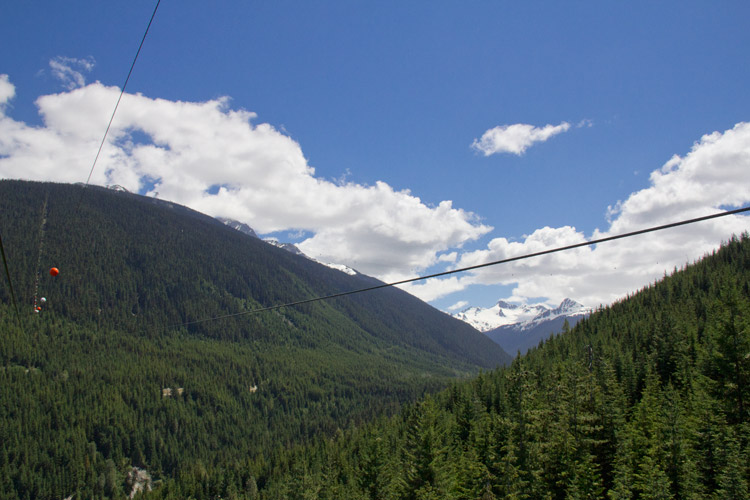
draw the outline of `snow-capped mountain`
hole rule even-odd
[[[342,264],[338,264],[326,263],[316,260],[316,262],[320,263],[330,268],[338,270],[352,276],[356,275],[360,273],[352,268]],[[316,259],[311,259],[314,260]]]
[[[226,225],[234,229],[239,231],[244,234],[257,238],[259,237],[255,232],[250,226],[246,224],[232,219],[217,217],[217,219]]]
[[[590,314],[591,309],[571,299],[565,298],[558,307],[541,312],[530,321],[525,323],[526,328],[544,322],[562,317],[583,316]]]
[[[302,256],[308,258],[296,245],[289,243],[282,243],[275,239],[270,238],[268,239],[264,239],[265,242],[277,247],[288,251],[296,255]]]
[[[452,315],[470,324],[485,334],[511,354],[520,351],[524,353],[531,347],[537,345],[539,341],[561,331],[566,319],[571,327],[590,313],[590,309],[571,299],[566,299],[557,307],[551,308],[543,304],[527,305],[519,305],[501,301],[491,308],[472,307]]]
[[[521,324],[529,326],[561,316],[583,315],[588,313],[588,309],[582,305],[570,299],[565,299],[557,308],[551,308],[543,304],[528,305],[524,304],[520,305],[502,301],[490,308],[472,307],[452,315],[455,317],[470,324],[480,331],[486,332],[502,326]]]
[[[304,253],[295,245],[291,243],[282,243],[274,239],[265,239],[266,242],[295,254],[301,256],[325,266],[345,273],[353,276],[359,274],[357,271],[345,265],[341,264],[328,263],[320,261],[309,256]]]
[[[270,244],[323,265],[332,268],[353,276],[359,274],[357,271],[345,265],[322,262],[310,257],[302,252],[297,246],[291,243],[284,243],[272,238],[267,239],[263,239],[266,243]],[[217,217],[217,219],[226,225],[245,234],[255,238],[260,238],[249,225],[232,219]]]

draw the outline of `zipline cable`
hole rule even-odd
[[[15,294],[13,287],[8,265],[5,251],[4,246],[2,241],[2,237],[0,234],[0,253],[2,256],[5,272],[7,278],[11,296],[13,304],[19,324],[21,322]]]
[[[157,0],[157,2],[131,65],[114,108],[103,136],[86,181],[84,185],[76,208],[75,213],[79,212],[85,192],[85,188],[88,186],[104,145],[118,108],[132,74],[148,33],[159,7],[161,0]],[[16,298],[11,279],[4,247],[0,237],[0,250],[8,282],[15,311],[20,323],[20,318]],[[37,291],[35,288],[34,301],[34,305],[36,309],[36,299]],[[41,255],[41,242],[40,244],[40,257]],[[47,203],[45,199],[45,210]],[[38,274],[37,276],[37,287],[38,285]],[[44,230],[42,225],[42,235]]]
[[[41,269],[42,255],[43,254],[45,230],[48,213],[47,204],[48,206],[49,193],[46,194],[41,213],[41,221],[39,235],[39,247],[37,255],[37,261],[35,283],[34,289],[33,304],[34,310],[37,311],[39,293],[38,293]]]
[[[98,159],[101,153],[121,100],[124,94],[135,65],[155,16],[159,7],[161,0],[157,0],[157,2],[141,41],[135,56],[132,62],[128,73],[105,131],[94,160],[87,179],[83,187],[84,191],[83,190],[77,207],[76,212],[80,209],[81,202],[82,202],[85,189],[89,184],[94,170],[96,166]]]
[[[648,228],[621,234],[550,249],[523,255],[447,271],[364,288],[272,306],[245,311],[172,325],[168,328],[173,328],[233,317],[252,314],[315,302],[399,285],[478,269],[564,251],[644,234],[718,218],[750,211],[750,206],[742,208]]]

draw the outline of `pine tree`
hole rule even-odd
[[[593,500],[602,498],[604,493],[604,489],[597,465],[594,461],[592,455],[586,453],[576,461],[573,467],[572,476],[566,494],[566,499],[573,500]]]
[[[403,498],[413,499],[420,498],[431,498],[436,495],[446,495],[448,491],[452,489],[451,484],[452,477],[446,458],[448,447],[444,440],[447,433],[446,425],[444,419],[446,415],[439,411],[433,398],[428,397],[413,409],[407,421],[406,438],[403,449],[405,472],[405,489],[403,493]]]
[[[717,389],[725,395],[727,417],[730,423],[741,423],[747,421],[747,406],[750,396],[750,302],[741,299],[739,290],[732,283],[723,287],[720,300],[716,302],[710,314],[707,328],[710,342],[709,347],[710,376],[717,381]]]
[[[509,437],[504,446],[501,447],[499,461],[497,465],[498,473],[495,485],[493,490],[497,497],[509,500],[523,500],[529,498],[526,494],[528,484],[524,480],[519,469],[517,459],[517,451],[513,438]]]
[[[743,457],[740,448],[739,443],[737,439],[729,439],[725,446],[724,455],[724,464],[717,478],[718,488],[714,494],[714,498],[724,500],[737,500],[750,498],[750,491],[747,480],[748,474],[747,454]]]

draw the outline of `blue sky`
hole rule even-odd
[[[750,120],[748,2],[292,2],[208,2],[162,1],[127,89],[115,122],[111,147],[96,170],[95,184],[120,183],[132,190],[173,199],[215,215],[232,216],[282,240],[292,240],[318,259],[346,264],[386,280],[400,279],[584,238],[638,228],[750,203],[750,131],[743,125]],[[96,150],[89,147],[102,132],[156,2],[139,0],[118,4],[95,2],[14,2],[2,7],[0,18],[0,73],[6,76],[0,92],[4,140],[0,138],[0,177],[76,182],[85,180]],[[559,302],[565,295],[594,307],[642,287],[675,266],[699,257],[732,234],[750,227],[740,216],[670,236],[622,244],[600,254],[586,252],[407,288],[444,310],[461,304],[488,307],[499,299]],[[549,130],[558,131],[529,144],[521,154],[498,147]],[[676,154],[683,160],[653,178]],[[29,134],[39,137],[18,147]]]

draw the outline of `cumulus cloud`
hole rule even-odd
[[[522,301],[546,297],[553,304],[569,296],[589,306],[610,303],[653,282],[675,268],[700,258],[730,237],[750,230],[750,216],[736,215],[677,228],[492,267],[443,279],[429,280],[406,287],[411,293],[432,300],[475,284],[515,285],[512,298]],[[727,208],[737,208],[750,203],[750,123],[739,123],[732,129],[703,136],[684,157],[675,156],[650,174],[650,185],[608,208],[609,226],[606,230],[596,230],[590,236],[572,227],[541,227],[517,243],[503,238],[494,238],[485,249],[463,253],[454,268],[461,268],[554,248],[625,233],[653,226],[715,213]]]
[[[74,58],[59,56],[50,60],[49,64],[52,75],[60,81],[64,88],[70,90],[81,87],[85,85],[85,78],[84,74],[89,72],[94,68],[95,64],[94,58],[90,56],[86,58]]]
[[[479,140],[475,139],[470,147],[487,156],[499,153],[509,153],[521,156],[529,147],[538,142],[544,142],[553,136],[569,130],[571,126],[568,122],[563,122],[558,125],[549,124],[541,128],[526,124],[517,124],[498,126],[486,131]]]
[[[454,311],[463,309],[470,304],[466,301],[460,301],[447,308],[450,311]]]
[[[452,206],[449,200],[430,207],[407,190],[395,190],[383,181],[369,186],[344,181],[329,181],[315,176],[315,169],[309,165],[299,144],[267,123],[253,124],[255,113],[230,108],[227,97],[205,102],[178,102],[125,93],[91,181],[100,185],[118,184],[132,191],[174,201],[211,215],[232,218],[246,223],[262,234],[278,231],[304,231],[312,236],[297,244],[305,253],[324,262],[345,263],[365,273],[387,280],[404,278],[438,262],[446,252],[489,232],[492,228],[481,223],[474,214]],[[10,118],[0,106],[0,177],[69,182],[85,181],[120,90],[97,82],[54,95],[41,96],[36,101],[44,126],[32,127]],[[0,97],[12,97],[14,88],[6,76],[0,78]]]
[[[518,242],[497,236],[480,250],[462,251],[462,245],[492,231],[473,214],[444,201],[432,207],[407,190],[396,190],[384,182],[364,186],[343,178],[331,181],[316,176],[297,142],[267,123],[257,123],[255,113],[230,107],[229,98],[198,102],[178,102],[125,93],[91,182],[101,185],[119,184],[133,191],[181,203],[211,215],[233,218],[245,222],[262,234],[285,230],[310,236],[297,245],[307,254],[324,262],[342,263],[389,282],[410,278],[433,266],[465,267],[706,214],[750,203],[750,123],[741,123],[729,130],[705,135],[683,156],[675,156],[651,173],[648,187],[607,208],[608,228],[588,234],[569,226],[539,228]],[[406,290],[429,302],[478,284],[515,285],[511,299],[519,302],[544,298],[556,303],[569,296],[589,306],[609,303],[661,277],[665,271],[700,257],[731,235],[750,230],[750,216],[732,216],[689,226],[489,268],[403,285]],[[0,177],[69,182],[85,181],[120,89],[95,83],[36,99],[43,125],[33,127],[9,117],[9,105],[16,91],[7,75],[0,75]],[[571,127],[565,123],[540,129],[525,136],[548,137]],[[518,155],[527,147],[519,140],[514,151]]]
[[[13,84],[9,81],[8,75],[0,75],[0,107],[5,106],[15,95],[15,88]]]
[[[451,252],[449,253],[440,255],[438,259],[441,262],[447,262],[451,263],[455,262],[458,256],[458,252]]]

